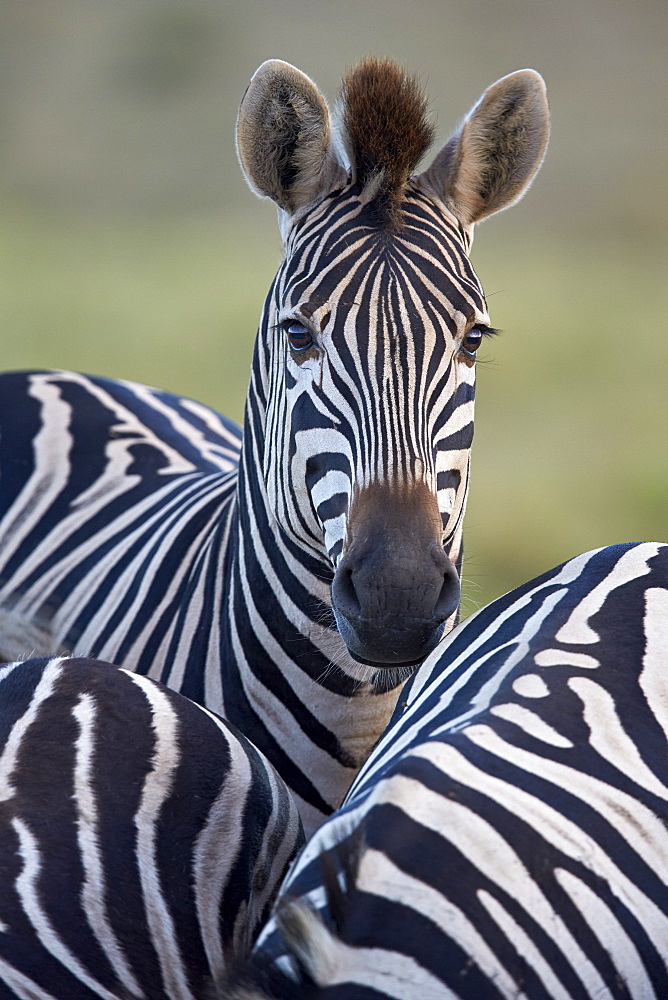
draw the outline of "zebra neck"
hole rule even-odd
[[[267,755],[297,797],[305,827],[314,828],[338,806],[356,774],[383,731],[393,711],[401,685],[382,691],[378,686],[379,671],[353,662],[334,626],[330,608],[329,581],[310,556],[304,555],[284,537],[269,511],[266,494],[252,458],[252,442],[245,435],[240,470],[236,508],[233,517],[229,597],[221,651],[225,717],[235,724]]]

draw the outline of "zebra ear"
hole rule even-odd
[[[261,197],[269,197],[281,208],[291,214],[312,203],[332,189],[346,174],[336,158],[332,141],[329,109],[324,98],[311,79],[294,67],[280,60],[268,60],[262,64],[253,76],[241,103],[236,126],[237,151],[242,170],[251,189]]]
[[[517,202],[527,190],[540,166],[545,152],[549,135],[549,112],[544,81],[535,70],[524,69],[504,77],[488,88],[455,133],[442,148],[430,168],[421,175],[422,182],[444,200],[465,226],[469,226]]]

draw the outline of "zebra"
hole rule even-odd
[[[148,678],[93,659],[51,658],[29,660],[0,667],[0,997],[27,1000],[199,1000],[233,957],[245,954],[268,916],[270,905],[288,866],[304,838],[295,803],[278,775],[252,744],[214,714]]]
[[[201,404],[147,386],[66,372],[7,373],[0,380],[0,625],[5,659],[27,652],[92,656],[150,675],[230,720],[265,753],[295,795],[308,833],[339,804],[391,715],[402,683],[454,622],[459,602],[463,518],[469,479],[476,350],[492,331],[484,294],[468,258],[475,223],[519,200],[538,171],[548,139],[549,115],[543,80],[533,69],[510,74],[491,86],[424,172],[412,173],[434,137],[418,83],[390,61],[369,59],[345,76],[335,117],[315,84],[302,71],[275,59],[258,68],[240,105],[236,139],[242,170],[252,190],[276,203],[286,254],[265,303],[255,347],[243,434],[233,423]]]
[[[358,775],[342,808],[313,835],[281,890],[275,915],[262,933],[248,966],[219,994],[229,1000],[299,997],[414,1000],[510,1000],[664,1000],[668,991],[668,544],[619,544],[580,555],[492,603],[455,630],[406,685],[386,733]]]

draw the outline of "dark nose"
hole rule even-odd
[[[394,665],[419,662],[433,649],[442,636],[446,620],[456,612],[460,598],[460,582],[456,568],[440,544],[441,522],[433,517],[434,497],[420,494],[418,502],[387,505],[388,496],[381,505],[366,510],[363,518],[356,517],[352,508],[347,532],[352,539],[338,565],[331,588],[332,604],[339,630],[351,654],[366,663]]]

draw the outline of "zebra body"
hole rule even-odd
[[[489,329],[486,302],[468,257],[475,222],[521,198],[541,162],[547,139],[548,115],[542,79],[530,69],[510,75],[492,86],[424,173],[412,174],[432,135],[419,89],[396,66],[371,60],[354,70],[344,82],[336,137],[325,100],[310,79],[286,64],[273,60],[257,70],[241,105],[237,131],[240,162],[252,188],[276,202],[286,255],[265,303],[254,356],[242,444],[238,429],[205,406],[145,387],[66,373],[9,374],[0,379],[0,478],[0,624],[7,646],[28,636],[37,652],[96,656],[154,676],[225,716],[265,752],[296,796],[309,830],[337,806],[391,715],[401,683],[434,646],[456,614],[473,421],[475,352]]]
[[[204,996],[213,977],[219,977],[231,958],[246,953],[265,920],[278,886],[303,837],[297,809],[283,782],[264,758],[247,740],[211,713],[152,680],[99,661],[53,658],[9,664],[0,668],[0,997],[24,1000],[193,1000]]]
[[[357,778],[342,808],[311,838],[281,891],[277,914],[263,932],[242,985],[221,994],[227,997],[418,998],[428,1000],[516,998],[520,1000],[663,1000],[668,991],[668,545],[641,543],[615,546],[581,555],[491,604],[450,635],[444,647],[428,659],[405,691],[388,730]]]

